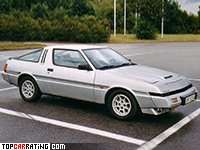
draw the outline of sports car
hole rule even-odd
[[[103,46],[75,44],[73,45],[69,45],[51,46],[43,48],[21,56],[8,59],[4,67],[4,71],[3,76],[4,80],[11,84],[18,86],[21,98],[28,102],[39,100],[42,94],[53,95],[98,103],[106,106],[113,117],[123,120],[129,120],[137,116],[141,113],[147,114],[158,115],[174,110],[176,107],[190,103],[197,99],[197,90],[185,76],[167,71],[141,65],[134,63],[109,47]]]

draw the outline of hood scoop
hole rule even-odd
[[[168,76],[163,77],[166,79],[168,79],[174,77],[171,75]]]

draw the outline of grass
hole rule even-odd
[[[17,49],[25,49],[36,48],[40,48],[45,46],[46,45],[35,43],[30,43],[26,42],[28,43],[20,42],[0,42],[0,50],[4,50]]]
[[[156,39],[154,40],[143,40],[137,39],[135,34],[127,34],[125,38],[123,34],[117,34],[115,38],[113,34],[112,34],[109,42],[112,43],[128,43],[145,42],[193,42],[200,41],[200,34],[175,34],[171,35],[173,34],[168,34],[164,35],[164,36],[162,39],[160,34],[158,34]]]

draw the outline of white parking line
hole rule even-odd
[[[200,79],[189,78],[189,80],[196,81],[200,81]]]
[[[16,87],[12,87],[8,88],[0,89],[0,92],[6,91],[18,88]]]
[[[179,123],[174,124],[173,126],[169,128],[159,135],[155,137],[155,138],[148,142],[143,145],[136,150],[150,150],[156,147],[170,136],[176,132],[192,120],[199,115],[200,115],[200,108],[198,109],[178,122]]]
[[[2,113],[15,116],[20,117],[45,123],[53,125],[62,127],[67,128],[84,132],[96,135],[102,136],[108,138],[125,142],[137,145],[141,145],[145,143],[146,143],[146,141],[130,137],[113,133],[97,129],[83,126],[74,124],[61,121],[56,120],[43,117],[29,114],[27,114],[20,112],[15,111],[2,108],[0,108],[0,113]]]
[[[92,134],[102,136],[108,138],[125,142],[141,146],[136,150],[148,150],[152,149],[156,147],[170,136],[176,132],[200,114],[200,108],[195,111],[186,117],[181,120],[177,123],[150,141],[147,141],[149,142],[143,140],[130,137],[113,133],[97,129],[83,126],[65,122],[47,118],[43,117],[24,113],[10,110],[2,108],[0,108],[0,113],[2,113],[15,116],[24,118],[50,124],[62,127],[89,133]],[[9,90],[15,89],[18,87],[12,87],[8,88],[0,89],[0,93],[1,92]],[[200,81],[200,79],[196,79],[190,78],[188,79],[195,81]],[[0,71],[0,74],[4,72],[2,71]],[[197,101],[198,102],[200,102],[199,98]]]
[[[129,54],[123,55],[126,57],[132,56],[143,55],[155,53],[156,52],[145,52],[143,53],[139,53]]]
[[[145,55],[157,53],[162,53],[167,51],[155,51],[154,52],[150,52],[136,53],[123,55],[126,57],[132,56]]]

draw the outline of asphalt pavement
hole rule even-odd
[[[146,115],[141,115],[138,119],[130,121],[120,121],[112,118],[104,105],[95,104],[76,100],[51,96],[43,96],[39,101],[30,103],[23,101],[20,96],[17,88],[5,82],[0,75],[0,143],[77,143],[81,143],[80,150],[82,145],[89,149],[99,149],[118,150],[125,149],[129,150],[140,149],[150,149],[150,147],[160,150],[174,149],[179,150],[199,149],[200,125],[200,98],[198,95],[198,100],[185,106],[181,106],[169,113],[158,116]],[[187,76],[200,92],[200,42],[171,42],[169,43],[140,43],[118,44],[96,44],[99,45],[106,45],[116,50],[134,62],[140,64],[154,67],[178,73]],[[2,72],[4,64],[9,57],[18,56],[33,50],[10,50],[0,52],[0,72]],[[168,137],[163,139],[163,135]],[[160,142],[155,144],[155,140]]]

